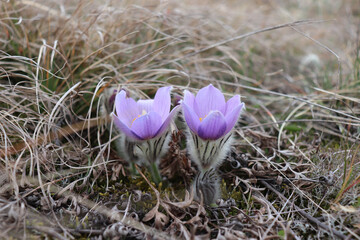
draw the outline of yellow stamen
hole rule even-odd
[[[133,119],[131,123],[131,127],[133,123],[133,122],[142,115],[139,115]]]
[[[146,114],[147,114],[146,109],[145,111],[143,108],[142,113],[143,114],[139,115],[132,120],[130,127],[131,127],[134,121],[138,118]]]
[[[199,119],[201,123],[207,116],[206,114],[203,118],[201,116]]]

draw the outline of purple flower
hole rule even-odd
[[[222,137],[231,131],[238,119],[241,111],[245,105],[240,100],[240,96],[236,95],[226,102],[223,94],[211,84],[199,90],[196,97],[191,93],[185,89],[184,95],[184,99],[182,103],[183,111],[185,119],[191,131],[204,140],[215,140]]]
[[[170,92],[172,87],[163,87],[158,89],[154,99],[144,100],[139,100],[136,102],[133,98],[126,97],[126,93],[123,89],[119,94],[116,95],[115,101],[116,115],[112,113],[115,125],[128,137],[133,140],[141,141],[143,140],[147,140],[161,136],[168,128],[171,121],[179,109],[178,105],[170,112],[171,99],[170,98]]]

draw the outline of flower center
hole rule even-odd
[[[148,113],[147,112],[147,111],[143,109],[141,115],[139,115],[132,120],[130,127],[131,127],[135,120],[140,117]]]

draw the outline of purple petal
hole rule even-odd
[[[225,134],[226,134],[231,131],[231,130],[235,125],[240,115],[242,108],[243,110],[244,104],[245,103],[241,103],[241,104],[234,108],[231,112],[226,114],[225,116],[226,124],[227,125],[226,128]]]
[[[150,139],[154,137],[160,128],[162,124],[162,122],[161,118],[159,114],[155,112],[150,112],[150,113],[143,115],[138,118],[132,123],[131,130],[133,132],[141,138],[144,139]]]
[[[172,88],[171,86],[169,87],[163,87],[158,89],[154,98],[153,110],[158,113],[161,117],[162,121],[160,122],[163,122],[167,117],[169,115],[171,102],[170,93],[170,92]]]
[[[137,103],[131,98],[126,97],[126,93],[123,89],[119,94],[116,95],[115,102],[116,113],[119,119],[129,127],[130,127],[133,120],[134,119],[140,114],[138,108]]]
[[[226,123],[225,118],[221,112],[219,111],[213,111],[202,121],[198,129],[198,134],[200,138],[207,140],[215,140],[223,136],[226,130]]]
[[[114,121],[115,126],[119,128],[121,132],[122,132],[128,137],[134,140],[144,140],[130,130],[130,128],[125,124],[113,113],[111,113],[111,115]]]
[[[216,88],[211,84],[210,85],[201,89],[200,89],[195,98],[194,107],[194,109],[198,116],[202,118],[206,117],[206,116],[210,111],[214,111],[217,110],[223,113],[224,113],[225,107],[225,100],[224,96],[221,92],[221,91]]]
[[[168,128],[170,123],[178,112],[180,110],[180,106],[179,105],[175,107],[174,107],[168,116],[163,123],[159,130],[156,134],[156,136],[161,136]]]
[[[193,109],[188,106],[184,101],[182,104],[185,120],[187,124],[191,130],[193,132],[197,134],[199,125],[200,125],[200,120],[199,118]]]
[[[194,106],[195,96],[190,92],[186,90],[184,92],[184,98],[183,102],[189,107],[192,109],[194,108]]]
[[[140,114],[143,114],[143,110],[147,113],[151,112],[152,110],[153,112],[153,106],[154,100],[150,99],[146,100],[139,100],[138,99],[137,104]]]
[[[224,114],[226,117],[226,114],[231,113],[233,109],[237,107],[241,104],[240,97],[239,95],[236,95],[234,96],[226,102],[225,114]]]

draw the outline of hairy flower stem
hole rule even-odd
[[[113,129],[113,133],[116,134],[120,134],[120,137],[116,138],[114,141],[115,149],[118,155],[125,159],[128,163],[129,165],[128,169],[129,169],[131,175],[136,176],[138,176],[138,173],[135,167],[135,163],[139,164],[139,160],[135,154],[134,153],[134,149],[135,143],[129,140],[124,134],[120,132],[115,129]]]
[[[152,179],[157,186],[162,180],[160,172],[156,163],[157,162],[152,162],[149,169],[151,174]]]
[[[187,136],[187,141],[189,153],[192,159],[198,166],[201,171],[204,172],[213,168],[217,168],[223,161],[230,149],[232,141],[232,134],[230,133],[221,138],[214,140],[206,140],[202,139],[197,135],[191,132]]]
[[[135,166],[135,162],[130,162],[130,169],[129,169],[132,176],[137,176],[138,174],[137,170]]]
[[[189,152],[191,158],[197,165],[200,171],[200,172],[195,179],[194,182],[195,199],[199,200],[203,199],[204,204],[209,205],[215,204],[217,199],[221,197],[220,184],[220,178],[217,173],[217,168],[223,161],[230,149],[232,141],[232,134],[231,132],[221,138],[214,140],[205,140],[190,131],[190,132],[187,136],[187,140]]]
[[[158,163],[162,156],[166,153],[170,139],[170,133],[169,131],[157,138],[151,139],[145,141],[139,142],[134,143],[134,150],[135,155],[145,163],[145,165],[149,166],[149,170],[152,178],[154,182],[158,185],[162,180],[160,172],[158,168]]]
[[[217,199],[221,197],[220,190],[220,178],[217,173],[215,168],[211,168],[208,170],[204,171],[200,171],[200,172],[196,177],[193,184],[194,190],[195,199],[199,201],[202,199],[205,205],[210,205],[215,204]]]

